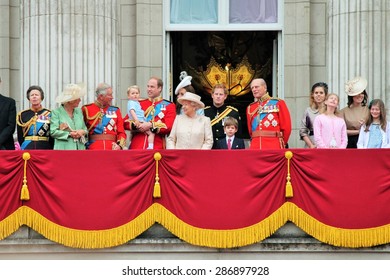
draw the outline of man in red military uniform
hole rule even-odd
[[[148,80],[147,89],[148,99],[140,100],[140,104],[145,113],[146,122],[141,123],[138,127],[138,129],[132,131],[132,138],[130,146],[130,149],[146,149],[148,145],[147,136],[145,131],[149,130],[155,133],[154,144],[154,149],[165,149],[165,136],[169,134],[173,125],[174,120],[176,116],[176,108],[175,104],[162,98],[161,94],[163,87],[163,83],[161,79],[153,77]],[[134,129],[134,126],[130,124],[130,128]]]
[[[82,107],[84,118],[88,131],[88,138],[87,149],[94,150],[121,150],[125,146],[126,138],[126,134],[124,129],[122,116],[119,108],[111,105],[113,98],[112,86],[102,83],[98,85],[95,94],[96,94],[96,98],[95,102]]]
[[[246,111],[248,129],[251,139],[250,149],[281,149],[285,148],[291,133],[291,119],[289,111],[284,100],[276,98],[271,98],[267,92],[267,87],[266,82],[262,79],[254,79],[251,84],[251,90],[256,101],[250,104],[247,108],[247,113]]]

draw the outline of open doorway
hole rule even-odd
[[[227,87],[229,92],[226,104],[236,107],[239,110],[241,118],[244,138],[249,138],[246,123],[246,107],[254,100],[250,88],[250,83],[253,78],[262,78],[266,80],[269,92],[272,97],[273,71],[276,67],[274,52],[275,52],[274,43],[277,38],[277,32],[272,31],[181,31],[179,32],[171,32],[171,50],[172,76],[173,90],[179,83],[180,72],[185,71],[193,77],[192,82],[197,94],[199,94],[206,105],[211,105],[212,101],[210,93],[213,86],[217,83],[224,83]],[[176,96],[174,96],[174,100],[176,103]]]

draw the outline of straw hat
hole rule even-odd
[[[181,82],[179,84],[176,88],[175,91],[175,95],[178,95],[178,93],[180,89],[185,87],[189,85],[191,85],[192,76],[188,76],[186,71],[182,71],[180,74],[180,78]]]
[[[56,97],[56,102],[59,103],[63,104],[71,101],[76,100],[82,97],[86,94],[86,90],[84,85],[80,84],[69,84],[67,85],[66,85],[64,90],[60,95]]]
[[[205,105],[202,101],[201,103],[201,98],[200,96],[190,92],[185,92],[185,94],[181,97],[176,100],[182,105],[182,101],[186,100],[187,101],[194,102],[199,106],[197,107],[204,108],[205,106]]]
[[[345,91],[348,95],[349,96],[355,96],[361,93],[366,89],[367,85],[367,81],[365,78],[361,77],[356,77],[350,80],[345,83]]]

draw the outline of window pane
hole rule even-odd
[[[203,24],[218,23],[218,12],[217,14],[218,7],[217,0],[171,0],[170,23],[191,24]]]
[[[231,23],[277,23],[277,8],[278,0],[230,0],[229,21]]]

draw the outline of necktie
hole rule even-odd
[[[228,138],[228,142],[227,144],[229,151],[231,148],[231,138]]]

